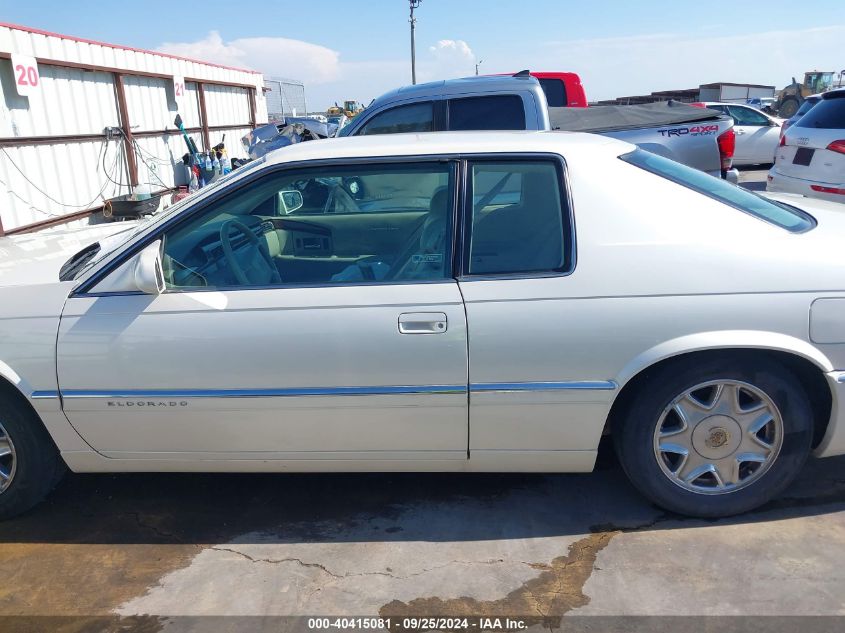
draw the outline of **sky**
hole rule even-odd
[[[845,0],[764,0],[740,3],[649,0],[423,0],[417,10],[417,74],[418,82],[472,75],[478,62],[482,74],[514,72],[523,69],[578,72],[590,101],[694,86],[721,81],[783,86],[808,70],[845,70]],[[309,111],[323,110],[336,101],[355,99],[365,103],[391,89],[411,83],[408,0],[347,0],[239,2],[235,0],[100,2],[85,0],[0,0],[0,21],[139,48],[146,48],[263,72],[267,76],[291,77],[305,82]]]

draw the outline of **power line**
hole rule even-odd
[[[68,204],[57,200],[48,194],[36,184],[28,177],[4,148],[0,148],[8,160],[30,185],[49,200],[63,207],[87,210],[91,208],[98,200],[103,199],[102,195],[110,182],[120,187],[125,186],[120,183],[115,182],[108,173],[105,163],[107,141],[104,140],[99,152],[96,171],[99,171],[99,166],[102,158],[102,163],[103,171],[108,180],[100,189],[92,200],[84,205]],[[53,218],[59,218],[64,215],[50,212],[37,207],[14,190],[7,182],[0,180],[0,181],[6,188],[7,192],[25,204],[28,208]],[[112,164],[111,169],[113,171],[117,165],[119,155],[117,153]]]

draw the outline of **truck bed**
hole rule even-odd
[[[716,111],[692,106],[682,103],[669,101],[642,105],[598,106],[575,110],[563,107],[549,107],[549,117],[552,130],[588,132],[597,133],[639,129],[718,119],[723,115]]]

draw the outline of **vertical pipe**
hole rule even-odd
[[[205,151],[209,152],[211,148],[207,112],[206,105],[204,83],[198,81],[198,90],[200,110],[201,123],[203,142]]]
[[[411,56],[412,78],[412,84],[416,85],[415,59],[415,24],[416,20],[414,16],[415,2],[417,0],[410,0],[410,14],[411,36]]]
[[[256,94],[257,90],[253,88],[248,88],[248,96],[250,111],[250,127],[254,129],[257,127]]]
[[[131,129],[125,92],[125,88],[122,75],[116,72],[113,76],[121,127],[123,131],[124,145],[126,155],[128,176],[130,184],[133,189],[138,185],[138,172]]]

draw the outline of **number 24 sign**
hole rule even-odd
[[[35,93],[40,87],[40,77],[36,60],[35,58],[30,56],[12,53],[11,59],[17,91],[20,96],[29,96]]]

